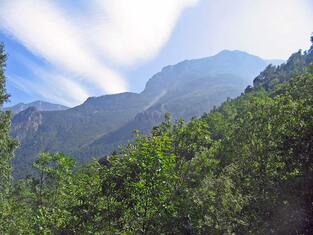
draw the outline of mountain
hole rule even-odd
[[[68,109],[68,107],[59,104],[55,104],[43,101],[33,101],[35,102],[27,103],[19,103],[13,106],[4,108],[4,110],[11,110],[16,114],[25,110],[31,107],[33,107],[37,109],[39,111],[59,111]]]
[[[12,121],[12,135],[18,139],[21,145],[16,152],[16,156],[14,160],[16,176],[23,176],[31,172],[31,162],[37,158],[38,153],[44,151],[57,152],[61,151],[74,156],[80,162],[86,162],[92,157],[101,157],[116,149],[118,145],[126,143],[131,139],[133,130],[138,129],[145,133],[162,121],[165,113],[170,112],[174,118],[181,118],[188,120],[195,116],[199,116],[224,102],[226,99],[238,96],[247,85],[252,84],[253,80],[270,62],[241,51],[231,51],[225,50],[212,57],[192,60],[186,60],[175,65],[166,66],[158,73],[153,76],[147,83],[144,91],[138,94],[129,92],[125,93],[88,98],[84,103],[76,107],[61,111],[41,111],[35,108],[29,108],[15,115]]]

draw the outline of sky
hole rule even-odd
[[[4,43],[8,57],[6,73],[7,77],[7,88],[11,96],[9,105],[37,100],[43,100],[72,107],[81,103],[89,97],[128,91],[141,93],[148,79],[167,65],[174,64],[186,59],[200,58],[213,55],[224,49],[241,50],[268,59],[287,59],[290,54],[300,49],[308,49],[310,45],[309,37],[313,31],[313,0],[164,0],[0,0],[0,42]]]

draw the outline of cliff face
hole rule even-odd
[[[24,142],[28,135],[33,135],[37,132],[39,128],[42,123],[42,113],[38,111],[35,107],[30,107],[13,118],[12,127],[12,133],[16,133],[15,138],[17,138],[19,142]]]

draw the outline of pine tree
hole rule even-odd
[[[6,219],[10,212],[8,200],[9,193],[11,180],[11,173],[12,169],[11,164],[11,160],[13,156],[13,152],[16,146],[16,141],[10,137],[10,132],[11,116],[9,111],[4,111],[0,110],[0,209],[1,213],[0,218],[0,231],[4,231],[7,223]],[[5,85],[5,68],[6,56],[3,44],[0,44],[0,108],[7,101],[9,97],[6,92]]]

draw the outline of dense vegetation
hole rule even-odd
[[[313,64],[313,46],[308,52],[294,54],[285,65],[277,67],[269,67],[255,80],[254,87],[248,87],[243,95],[233,100],[229,100],[211,112],[187,123],[181,120],[171,121],[169,114],[163,123],[152,130],[150,135],[144,136],[137,133],[135,143],[127,146],[105,158],[77,168],[73,159],[63,154],[53,154],[43,153],[34,164],[38,178],[29,177],[15,182],[1,182],[1,187],[8,187],[8,190],[1,190],[1,208],[8,208],[9,212],[1,214],[0,227],[3,234],[313,234]],[[9,143],[5,148],[1,146],[1,166],[7,166],[14,142],[6,135],[1,137],[1,143]],[[1,176],[8,178],[9,171],[1,169]],[[8,131],[8,119],[0,125]]]

